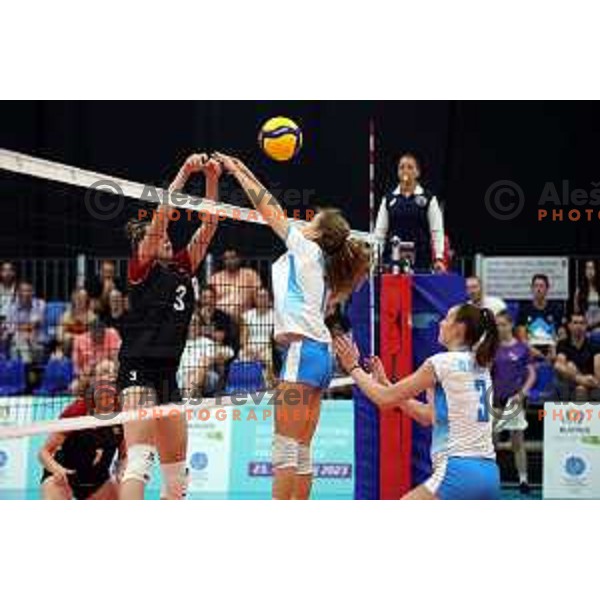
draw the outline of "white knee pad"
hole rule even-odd
[[[272,460],[273,468],[298,468],[298,454],[299,444],[295,439],[277,434],[275,434],[273,438],[272,453]]]
[[[298,460],[297,475],[313,475],[313,467],[311,457],[311,451],[310,446],[303,444],[299,444],[298,449]]]
[[[121,481],[124,482],[130,479],[138,480],[145,484],[149,482],[151,477],[151,471],[156,454],[156,450],[154,446],[147,444],[135,444],[128,448],[127,455],[126,466]]]
[[[165,464],[161,465],[162,476],[161,499],[166,500],[179,500],[184,499],[187,495],[187,491],[189,479],[189,472],[184,461],[175,463]]]

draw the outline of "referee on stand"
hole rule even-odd
[[[429,271],[444,272],[446,268],[444,254],[445,236],[442,212],[436,197],[432,195],[419,184],[420,167],[415,155],[406,152],[400,158],[398,164],[398,187],[383,197],[378,213],[375,228],[375,236],[386,263],[390,261],[392,239],[396,237],[402,242],[412,242],[414,246],[414,257],[412,267],[414,271]]]

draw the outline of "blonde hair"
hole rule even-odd
[[[333,295],[339,299],[347,297],[369,273],[371,255],[368,244],[350,237],[350,226],[339,209],[320,209],[317,214],[319,220],[317,228],[320,234],[316,242],[321,248],[325,257],[325,269],[327,282]]]

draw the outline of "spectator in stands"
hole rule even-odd
[[[591,260],[586,260],[582,270],[579,284],[574,295],[573,310],[586,316],[589,331],[594,339],[595,343],[600,343],[600,269],[597,261]]]
[[[43,359],[46,338],[44,329],[45,301],[34,296],[33,287],[31,283],[22,280],[17,287],[15,301],[10,304],[7,315],[7,323],[5,331],[8,341],[10,356],[19,357],[27,364],[38,363]]]
[[[402,242],[415,242],[415,254],[413,265],[414,270],[429,271],[432,265],[432,256],[434,270],[440,272],[446,270],[444,255],[445,251],[445,237],[442,211],[436,197],[422,187],[419,182],[420,167],[415,155],[406,152],[400,158],[398,164],[398,186],[391,192],[385,195],[381,202],[376,221],[375,235],[379,245],[384,252],[385,259],[389,261],[391,239],[396,235]]]
[[[89,294],[92,299],[92,306],[94,311],[103,317],[108,315],[110,302],[109,297],[114,288],[122,292],[124,289],[121,281],[116,275],[116,267],[114,261],[108,260],[103,260],[100,265],[100,273],[90,283],[88,287]]]
[[[120,334],[126,311],[126,296],[119,290],[115,288],[109,293],[109,311],[107,316],[105,319],[107,326],[115,328]]]
[[[261,285],[260,277],[254,269],[242,267],[240,257],[237,250],[230,248],[225,251],[222,258],[223,269],[214,273],[209,282],[216,292],[218,308],[230,315],[238,322],[243,313],[256,305],[256,294]]]
[[[573,392],[578,401],[596,400],[600,399],[600,349],[589,340],[586,334],[588,325],[584,313],[573,312],[570,317],[568,325],[569,336],[567,340],[559,342],[557,349],[557,357],[554,365],[561,385],[560,401],[572,400]]]
[[[483,296],[481,281],[478,276],[471,276],[466,279],[466,291],[470,303],[480,308],[487,308],[497,315],[507,309],[505,302],[499,297],[488,295]]]
[[[201,325],[199,314],[194,314],[190,323],[189,334],[184,351],[181,358],[178,374],[179,384],[184,397],[200,397],[204,394],[211,394],[219,390],[223,387],[222,377],[225,363],[233,358],[234,352],[232,348],[203,334],[207,333],[206,329]]]
[[[71,354],[74,336],[84,333],[88,330],[91,323],[95,320],[95,316],[92,310],[88,292],[83,288],[79,288],[72,293],[70,306],[62,316],[57,331],[57,340],[61,343],[64,350],[67,354]]]
[[[238,354],[240,345],[239,338],[239,329],[238,325],[230,315],[217,307],[217,291],[212,285],[208,285],[201,292],[198,310],[198,317],[199,335],[210,339],[217,343],[230,347],[234,351],[234,355]]]
[[[55,339],[49,342],[48,346],[49,360],[59,360],[68,359],[68,355],[65,353],[63,343]]]
[[[6,321],[8,314],[9,305],[14,302],[16,294],[16,271],[14,266],[11,262],[5,261],[0,267],[0,320]]]
[[[113,328],[108,328],[100,318],[96,318],[91,324],[88,332],[75,336],[73,346],[73,361],[75,373],[78,377],[84,374],[90,374],[97,363],[103,360],[109,360],[116,361],[118,353],[121,343],[121,339],[117,331]]]
[[[260,287],[256,295],[256,307],[248,310],[243,313],[241,321],[241,344],[240,359],[248,361],[261,361],[265,366],[265,374],[268,385],[272,384],[274,379],[273,366],[273,340],[274,318],[271,296],[268,290]]]
[[[48,346],[49,359],[44,368],[44,372],[41,378],[41,386],[36,389],[36,393],[51,395],[68,393],[74,380],[72,361],[69,356],[65,354],[63,344],[55,338],[49,341]]]
[[[534,355],[540,357],[546,356],[550,359],[554,358],[559,329],[563,320],[562,308],[557,304],[549,302],[547,297],[550,286],[549,278],[544,274],[536,274],[532,277],[531,286],[533,298],[532,302],[520,307],[517,323],[517,338],[528,343]]]
[[[500,343],[491,370],[493,385],[493,402],[498,414],[494,426],[494,432],[498,433],[505,430],[510,432],[515,465],[518,471],[520,491],[524,494],[529,493],[527,465],[527,457],[524,441],[524,432],[528,425],[525,412],[525,403],[528,395],[535,383],[536,375],[527,344],[519,341],[514,337],[512,316],[506,311],[501,311],[496,317],[496,321]]]

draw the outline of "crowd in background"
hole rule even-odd
[[[80,393],[96,364],[106,359],[116,361],[128,309],[127,288],[117,274],[114,261],[102,260],[97,274],[74,288],[68,304],[61,303],[60,315],[55,314],[53,303],[37,296],[31,282],[20,278],[14,264],[7,261],[0,266],[0,393],[8,393],[1,381],[9,368],[22,368],[25,372],[24,387],[11,393],[29,393],[38,391]],[[222,256],[222,268],[214,273],[202,288],[197,285],[197,302],[179,372],[180,384],[187,391],[206,394],[221,391],[226,387],[229,368],[234,360],[260,363],[264,386],[272,384],[275,377],[276,350],[272,338],[274,320],[271,295],[255,269],[242,266],[242,261],[236,250],[227,249]],[[55,387],[44,388],[44,375],[46,371],[64,375]]]
[[[98,273],[73,290],[68,304],[59,316],[49,314],[45,299],[37,296],[31,282],[19,278],[15,267],[10,261],[0,265],[0,355],[3,360],[20,360],[27,370],[26,391],[30,392],[40,385],[43,371],[49,361],[70,361],[74,377],[68,388],[76,392],[79,379],[86,376],[96,363],[104,359],[116,360],[121,342],[121,332],[128,308],[126,285],[117,275],[114,261],[100,261]],[[227,248],[221,259],[221,266],[197,292],[197,307],[190,326],[189,337],[181,363],[180,384],[187,389],[209,393],[223,390],[226,385],[228,368],[232,361],[259,362],[262,366],[265,386],[272,385],[276,378],[277,353],[272,336],[274,318],[271,294],[256,270],[246,266],[236,250]],[[580,267],[581,278],[567,303],[547,300],[552,282],[544,273],[535,274],[531,282],[532,300],[517,305],[483,293],[482,283],[475,275],[466,278],[466,293],[470,302],[489,309],[502,320],[510,323],[512,335],[510,343],[518,342],[527,347],[529,360],[553,366],[557,393],[576,394],[579,399],[600,397],[600,270],[596,261],[588,260]]]
[[[545,273],[535,274],[531,280],[531,300],[517,305],[505,303],[504,299],[483,294],[481,281],[476,277],[467,277],[466,288],[469,301],[482,308],[487,308],[495,314],[500,344],[492,368],[494,420],[494,434],[497,442],[503,431],[509,434],[521,492],[529,493],[527,453],[525,446],[525,431],[528,427],[527,414],[528,403],[541,404],[546,401],[600,401],[600,271],[597,261],[587,259],[580,270],[580,281],[566,304],[548,300],[551,282]]]
[[[531,301],[519,303],[517,310],[511,310],[503,299],[483,294],[481,281],[476,277],[467,277],[466,287],[469,300],[478,306],[488,308],[498,316],[510,320],[515,340],[527,346],[531,360],[552,366],[556,374],[554,392],[558,395],[563,392],[563,398],[571,397],[575,393],[578,399],[600,399],[600,273],[598,261],[588,260],[581,265],[579,282],[567,302],[550,301],[548,297],[552,283],[545,273],[535,274],[531,280]]]

